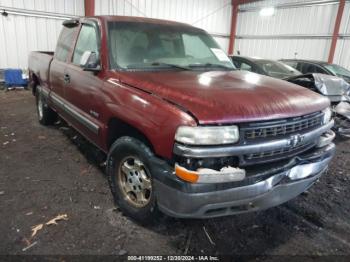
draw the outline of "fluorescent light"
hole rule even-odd
[[[268,7],[261,9],[259,13],[261,17],[262,16],[270,16],[274,15],[275,11],[275,8],[273,7]]]

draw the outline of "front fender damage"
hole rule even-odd
[[[334,116],[335,124],[334,128],[337,133],[342,136],[348,138],[350,138],[350,103],[348,102],[343,101],[333,107]]]

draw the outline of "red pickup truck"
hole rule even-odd
[[[95,145],[107,154],[107,173],[110,187],[116,203],[126,214],[141,221],[152,219],[161,211],[171,216],[201,218],[213,217],[261,210],[284,203],[308,189],[325,171],[335,152],[332,129],[333,123],[328,99],[304,88],[293,84],[248,72],[237,71],[228,57],[205,31],[186,24],[167,21],[132,17],[100,16],[64,21],[55,53],[31,52],[29,59],[30,83],[37,102],[37,110],[40,123],[46,125],[53,123],[58,115],[64,119]]]

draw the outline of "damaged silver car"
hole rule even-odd
[[[285,79],[286,81],[303,86],[316,92],[328,97],[330,99],[332,107],[334,120],[335,120],[334,131],[339,135],[346,138],[350,138],[350,84],[343,79],[336,76],[327,75],[323,74],[314,73],[312,74],[306,74],[292,77]]]

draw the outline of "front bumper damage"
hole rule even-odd
[[[346,101],[343,101],[333,107],[334,117],[335,122],[334,129],[336,133],[343,137],[350,138],[350,103]]]
[[[271,174],[267,179],[251,184],[223,189],[218,185],[211,187],[207,185],[193,184],[177,181],[184,184],[181,186],[175,186],[156,179],[154,183],[159,208],[165,213],[171,216],[185,218],[206,218],[237,214],[262,210],[279,205],[297,196],[309,188],[326,170],[335,152],[335,145],[332,143],[327,146],[319,149],[309,154],[297,157],[292,160],[279,171],[275,173],[271,169]]]
[[[297,196],[308,189],[327,169],[329,164],[335,153],[335,146],[332,142],[334,136],[334,132],[330,130],[334,121],[312,133],[317,133],[317,136],[304,136],[305,140],[318,138],[315,146],[305,152],[291,158],[267,164],[261,164],[257,167],[250,168],[246,167],[246,174],[241,181],[234,181],[222,183],[189,183],[184,181],[175,175],[174,166],[165,161],[154,158],[151,171],[154,178],[153,182],[158,206],[163,212],[173,217],[190,218],[206,218],[237,214],[262,210],[279,205]],[[227,154],[232,154],[233,147],[228,151],[226,150],[222,151],[214,147],[212,154],[221,157]],[[200,152],[196,150],[192,151],[184,150],[182,154],[187,155],[200,154],[210,156],[210,152],[205,150]],[[280,141],[275,144],[264,144],[264,147],[276,147]],[[248,152],[253,148],[247,148]],[[324,132],[319,135],[319,131]]]

